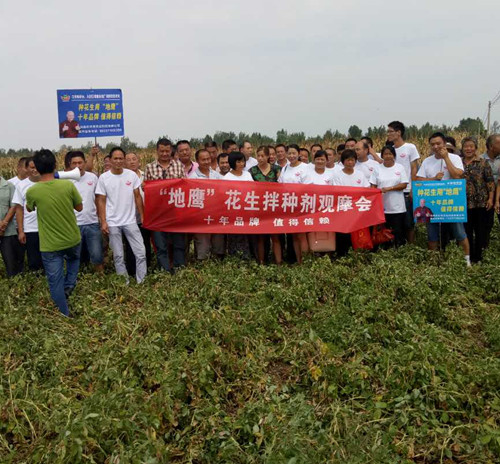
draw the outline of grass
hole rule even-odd
[[[0,463],[162,463],[166,462],[193,463],[497,463],[500,458],[500,357],[499,304],[500,298],[499,237],[497,233],[483,263],[467,270],[460,249],[450,245],[444,256],[426,251],[422,246],[408,246],[398,250],[353,254],[333,262],[326,258],[308,258],[303,266],[262,267],[233,259],[189,267],[174,276],[152,273],[143,285],[125,286],[116,275],[83,273],[72,301],[77,317],[73,320],[62,319],[52,305],[44,278],[35,275],[0,280],[3,307],[0,316]]]

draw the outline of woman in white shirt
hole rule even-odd
[[[333,185],[333,179],[334,169],[327,169],[328,155],[326,151],[321,150],[315,153],[313,161],[314,165],[310,167],[308,172],[306,175],[305,183],[319,185]]]
[[[398,246],[402,245],[406,242],[405,225],[406,207],[405,203],[404,190],[407,186],[409,182],[404,166],[400,164],[396,163],[396,150],[391,146],[386,146],[381,150],[381,155],[383,162],[372,174],[370,180],[372,187],[382,189],[384,209],[387,227],[393,230],[394,238],[394,244]]]
[[[342,169],[336,169],[333,175],[333,185],[349,187],[371,187],[363,172],[360,170],[355,169],[357,158],[355,151],[350,149],[346,149],[342,153],[341,157]],[[336,236],[336,251],[338,256],[345,256],[348,252],[352,244],[351,239],[351,234],[337,233]]]
[[[287,154],[288,164],[283,167],[279,179],[279,183],[289,183],[302,184],[307,183],[307,175],[310,168],[309,164],[302,163],[299,159],[299,152],[300,148],[295,143],[287,147]],[[293,237],[293,248],[297,262],[300,264],[302,263],[302,254],[308,250],[306,235],[305,233],[296,233],[294,234],[286,234]],[[291,244],[287,243],[287,247]]]
[[[231,152],[228,161],[231,169],[225,176],[221,177],[221,180],[232,181],[253,181],[252,175],[247,171],[243,171],[246,164],[245,156],[239,152]],[[233,256],[239,254],[244,259],[250,259],[250,237],[246,234],[227,234],[227,242],[228,254]]]
[[[333,185],[333,181],[334,169],[326,168],[329,160],[329,153],[325,150],[318,150],[313,157],[313,164],[309,169],[305,183],[324,186],[329,185]],[[322,247],[325,251],[328,249],[332,251],[335,249],[335,233],[331,232],[309,232],[307,235],[310,250],[314,252],[318,245]]]
[[[352,187],[371,187],[363,172],[355,168],[357,160],[356,153],[351,148],[343,151],[341,158],[342,169],[335,169],[333,176],[333,185]]]

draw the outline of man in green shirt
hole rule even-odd
[[[73,183],[68,180],[55,180],[54,173],[56,166],[56,158],[50,150],[42,149],[34,154],[34,162],[37,170],[41,176],[39,182],[29,188],[26,194],[26,206],[29,211],[37,210],[41,255],[52,298],[62,314],[69,317],[69,311],[67,299],[75,287],[80,263],[80,246],[81,238],[75,215],[73,210],[81,211],[83,207],[81,197]],[[66,275],[64,275],[64,264],[66,260]]]

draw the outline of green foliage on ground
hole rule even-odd
[[[499,312],[500,290],[499,237],[481,265],[466,269],[460,250],[451,245],[443,257],[416,246],[374,253],[354,253],[333,263],[328,257],[308,259],[303,266],[262,267],[233,260],[190,267],[173,276],[155,273],[142,285],[125,286],[116,275],[83,274],[72,300],[76,319],[61,318],[52,306],[44,278],[33,276],[0,280],[2,308],[0,314],[0,463],[155,463],[172,462],[213,463],[497,463],[500,458],[500,345]]]

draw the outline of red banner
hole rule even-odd
[[[195,179],[174,179],[145,182],[145,216],[144,227],[151,230],[171,232],[241,234],[267,234],[324,231],[331,231],[347,233],[385,222],[381,190],[372,188],[342,187],[305,184],[285,184],[265,182],[253,182]]]

